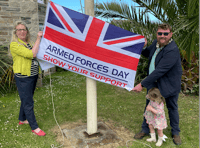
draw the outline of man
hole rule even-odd
[[[179,93],[181,89],[181,81],[182,71],[180,55],[179,50],[176,44],[172,38],[172,31],[171,27],[167,24],[162,24],[158,26],[157,35],[157,40],[154,40],[152,44],[146,48],[147,42],[146,38],[145,41],[144,49],[141,54],[149,59],[148,68],[149,66],[148,73],[147,71],[148,76],[140,83],[133,88],[133,91],[140,92],[144,86],[147,88],[147,91],[153,87],[158,87],[163,97],[165,98],[169,116],[170,120],[171,132],[172,132],[173,142],[177,145],[181,145],[181,140],[179,134],[180,130],[179,125],[179,121],[178,104],[177,104]],[[149,129],[145,119],[145,117],[142,124],[142,131],[134,136],[135,139],[141,139],[145,136],[149,135]],[[150,100],[146,100],[146,107],[148,104]]]

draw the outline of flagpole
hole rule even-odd
[[[86,132],[90,135],[97,133],[97,98],[96,85],[96,81],[90,78],[86,77],[86,81],[87,97],[87,130]],[[85,6],[85,14],[89,15],[94,17],[94,0],[84,0]]]

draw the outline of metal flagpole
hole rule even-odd
[[[96,85],[96,81],[90,78],[86,77],[86,81],[87,97],[87,131],[88,135],[93,135],[91,134],[97,133],[97,100]],[[86,0],[84,1],[85,5],[85,14],[89,15],[94,17],[94,0]]]

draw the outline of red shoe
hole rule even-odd
[[[26,123],[19,121],[19,125],[28,124],[30,123]]]
[[[45,136],[46,135],[45,132],[40,129],[40,130],[37,134],[33,129],[32,131],[33,133],[39,136]]]

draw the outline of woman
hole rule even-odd
[[[15,78],[17,87],[21,101],[21,105],[19,115],[19,125],[24,124],[29,124],[32,130],[32,132],[39,136],[45,136],[45,133],[38,126],[35,117],[33,109],[34,105],[33,96],[36,85],[36,84],[38,77],[39,69],[39,65],[35,57],[36,57],[37,53],[38,53],[40,41],[43,33],[42,31],[38,32],[36,41],[35,42],[34,46],[31,45],[30,37],[30,33],[25,23],[19,21],[17,22],[16,22],[14,26],[12,38],[10,46],[10,50],[13,60],[13,70],[15,74]]]

